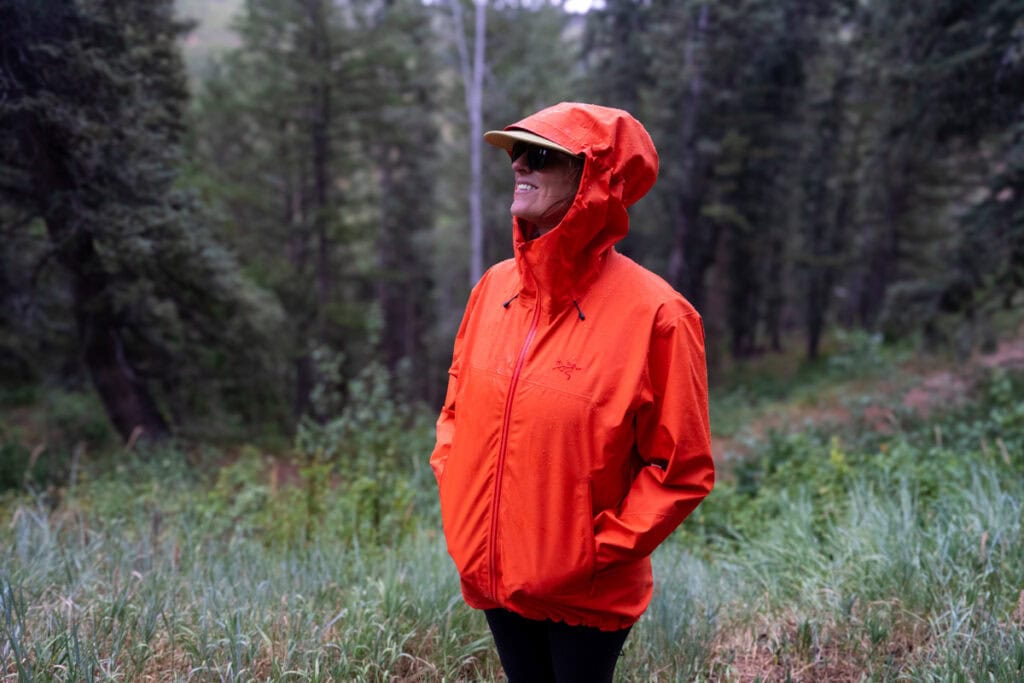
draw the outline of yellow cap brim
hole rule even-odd
[[[516,142],[523,142],[555,150],[571,156],[577,156],[575,153],[560,145],[533,133],[523,130],[493,130],[485,133],[483,137],[487,143],[510,152]]]

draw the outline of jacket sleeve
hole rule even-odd
[[[457,389],[457,370],[454,363],[449,370],[449,376],[445,400],[436,423],[436,442],[429,461],[439,487],[454,436],[455,422],[455,397]]]
[[[602,511],[595,520],[596,567],[600,570],[618,562],[638,559],[647,556],[688,516],[711,490],[715,478],[711,451],[703,325],[698,314],[691,309],[683,311],[673,305],[660,310],[652,332],[647,365],[649,395],[635,415],[636,447],[643,463],[621,503],[614,509]]]
[[[452,363],[449,369],[449,376],[445,400],[436,424],[436,440],[434,448],[429,460],[432,469],[439,486],[454,438],[455,422],[456,397],[458,386],[458,381],[465,343],[466,332],[479,288],[479,284],[471,294],[454,342]]]

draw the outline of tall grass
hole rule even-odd
[[[333,479],[328,487],[268,486],[264,467],[239,462],[208,481],[166,457],[120,472],[85,477],[61,499],[10,493],[0,500],[0,669],[6,680],[341,681],[487,681],[503,679],[483,618],[461,602],[456,574],[444,549],[433,496],[418,453],[408,452],[415,493],[384,501],[413,507],[368,531],[345,496],[367,497],[360,479]],[[618,677],[624,681],[892,681],[1024,681],[1024,410],[1018,410],[1019,385],[995,382],[977,403],[959,413],[883,435],[802,432],[764,440],[748,471],[724,479],[694,519],[655,553],[656,590],[652,604],[628,639]],[[307,514],[321,516],[311,527]]]
[[[741,540],[703,560],[696,560],[681,543],[659,549],[655,566],[659,590],[628,651],[626,680],[703,680],[784,680],[787,676],[799,680],[947,680],[958,671],[967,673],[965,680],[1024,681],[1024,661],[1021,657],[1024,634],[1024,543],[1021,532],[1023,490],[1009,491],[995,471],[980,467],[971,486],[937,506],[922,507],[908,481],[891,482],[891,488],[862,480],[848,493],[846,514],[821,526],[807,496],[781,500],[779,516],[766,533]]]
[[[436,531],[422,528],[401,545],[389,548],[327,543],[291,550],[268,547],[258,539],[205,535],[198,515],[183,513],[153,536],[152,517],[141,513],[108,525],[70,507],[58,513],[18,506],[3,536],[9,551],[0,570],[0,653],[8,675],[19,680],[494,680],[500,673],[482,619],[460,602],[456,577]],[[621,669],[622,680],[752,680],[754,676],[847,679],[843,672],[855,671],[879,680],[975,680],[985,671],[1011,682],[1024,674],[1020,597],[1024,584],[1021,490],[1009,491],[997,472],[979,467],[970,487],[928,509],[922,508],[908,481],[893,482],[891,489],[864,480],[847,494],[847,513],[821,527],[807,496],[783,500],[770,532],[697,557],[685,542],[670,542],[656,554],[657,591],[653,603],[631,637]]]
[[[53,516],[39,510],[18,508],[10,528],[11,551],[0,571],[0,655],[7,671],[20,679],[123,680],[389,680],[393,675],[411,679],[455,680],[471,671],[492,675],[497,666],[486,645],[483,622],[457,599],[459,589],[440,539],[426,531],[391,550],[334,544],[314,544],[300,551],[269,548],[256,539],[206,537],[190,515],[182,515],[156,538],[148,535],[152,520],[137,517],[108,528],[97,527],[78,514]]]

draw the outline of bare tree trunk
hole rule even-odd
[[[859,290],[860,298],[857,306],[859,322],[867,330],[874,326],[885,300],[888,287],[899,279],[899,255],[901,250],[900,235],[901,226],[905,225],[910,211],[910,201],[913,191],[908,185],[912,176],[906,161],[896,161],[894,153],[889,149],[881,171],[885,189],[883,211],[879,221],[872,227],[867,245],[866,265]]]
[[[807,245],[805,314],[806,318],[806,353],[809,360],[817,360],[832,298],[832,290],[842,271],[844,235],[852,201],[851,196],[853,186],[845,180],[846,166],[843,162],[841,144],[844,123],[843,118],[851,79],[849,74],[851,55],[845,52],[835,82],[829,92],[829,99],[818,126],[819,135],[814,154],[815,163],[806,204]],[[841,191],[837,195],[831,187],[836,183]]]
[[[383,163],[379,171],[381,224],[377,241],[378,265],[381,273],[376,282],[377,297],[384,319],[381,344],[388,367],[394,369],[400,359],[411,356],[414,335],[407,309],[413,297],[404,281],[407,274],[402,267],[399,242],[400,238],[395,219],[388,210],[387,203],[396,190],[392,167],[387,163]],[[388,158],[386,144],[376,147],[380,158]]]
[[[464,28],[460,0],[449,0],[455,26],[455,36],[464,88],[467,115],[469,120],[470,154],[470,188],[469,192],[471,253],[470,260],[470,286],[474,285],[482,276],[484,268],[484,237],[482,211],[482,124],[483,77],[485,66],[486,18],[486,0],[474,0],[475,12],[473,54],[471,63]]]
[[[681,107],[682,114],[676,131],[684,150],[675,209],[673,211],[675,230],[669,259],[667,276],[670,282],[687,296],[698,309],[703,305],[704,293],[702,280],[706,269],[713,259],[714,245],[698,245],[694,231],[700,213],[701,199],[700,161],[697,147],[696,130],[703,91],[703,76],[695,52],[705,44],[709,17],[707,4],[702,4],[696,22],[686,42],[684,68],[689,77],[685,100]]]
[[[278,150],[278,155],[283,164],[284,188],[282,199],[282,224],[287,227],[287,248],[293,275],[305,273],[310,251],[310,232],[307,224],[306,187],[305,168],[285,142]],[[292,403],[292,410],[295,417],[303,416],[309,409],[309,397],[313,387],[312,362],[308,349],[300,342],[293,347],[294,381],[294,393]],[[293,339],[304,340],[308,338],[311,323],[306,307],[296,307],[296,326]]]
[[[307,5],[311,34],[309,50],[311,60],[318,71],[311,87],[311,113],[310,140],[313,164],[314,187],[313,212],[317,248],[316,271],[317,293],[317,321],[321,321],[330,295],[330,237],[328,233],[329,189],[331,170],[330,122],[331,118],[331,89],[329,79],[330,46],[324,0],[310,0]]]
[[[771,350],[777,352],[782,351],[781,327],[783,309],[785,305],[784,283],[785,271],[785,236],[777,233],[770,242],[770,250],[768,255],[767,280],[771,286],[768,294],[765,298],[765,321]]]
[[[315,272],[315,292],[308,308],[298,318],[294,364],[295,378],[294,415],[299,416],[316,411],[310,400],[318,379],[317,368],[312,356],[313,348],[324,339],[325,317],[330,300],[332,284],[330,261],[332,243],[329,230],[332,201],[332,153],[331,140],[332,92],[330,70],[331,53],[329,15],[330,0],[305,0],[302,4],[306,15],[308,57],[314,70],[308,88],[307,110],[302,113],[307,117],[309,161],[300,160],[296,167],[296,197],[299,209],[293,213],[293,226],[302,231],[297,237],[295,272],[302,275],[311,255]],[[306,176],[307,171],[312,175],[310,180]]]

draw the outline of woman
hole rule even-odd
[[[657,177],[658,155],[644,127],[625,111],[588,104],[563,103],[535,113],[501,131],[486,132],[484,140],[509,152],[515,181],[511,208],[515,257],[491,267],[473,289],[456,339],[446,400],[437,424],[437,443],[430,460],[439,485],[443,524],[448,548],[460,574],[463,596],[470,606],[484,610],[509,681],[610,681],[627,632],[646,608],[652,596],[651,553],[709,492],[713,484],[702,321],[691,305],[669,285],[613,248],[628,232],[627,208],[648,192]]]

